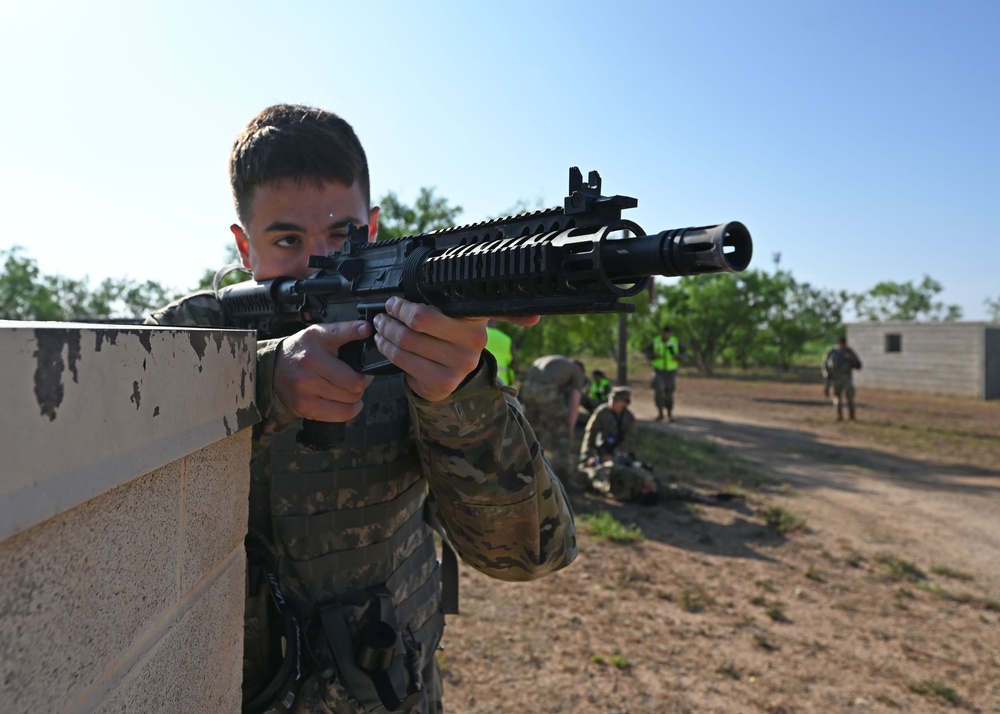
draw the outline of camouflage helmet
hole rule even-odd
[[[611,397],[612,401],[622,401],[631,402],[631,391],[630,387],[620,386],[614,388],[611,393]]]

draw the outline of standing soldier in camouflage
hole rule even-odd
[[[677,337],[672,335],[671,327],[664,325],[660,336],[654,339],[652,346],[652,365],[654,369],[653,387],[655,402],[658,412],[657,421],[662,421],[666,410],[668,421],[673,421],[674,394],[676,390],[676,379],[681,351],[680,343]]]
[[[578,362],[560,355],[547,355],[535,360],[525,376],[519,394],[527,419],[533,426],[539,442],[545,450],[556,474],[565,480],[571,478],[576,472],[571,452],[573,435],[586,382],[585,372]]]
[[[244,712],[338,713],[441,712],[441,683],[435,653],[443,632],[445,611],[456,599],[457,575],[447,547],[439,565],[433,534],[435,525],[468,565],[502,580],[531,580],[568,565],[576,555],[574,522],[563,487],[545,463],[533,433],[508,388],[498,382],[496,362],[485,350],[487,319],[452,319],[432,307],[393,297],[371,324],[360,320],[313,325],[284,337],[259,335],[255,390],[262,422],[255,427],[251,461],[244,672]],[[309,277],[308,256],[329,254],[343,246],[346,224],[368,225],[371,241],[377,237],[378,207],[371,207],[368,165],[363,148],[349,124],[332,113],[304,106],[280,105],[263,110],[237,137],[230,156],[230,175],[239,223],[230,227],[244,264],[258,281],[279,276]],[[206,291],[184,298],[151,315],[149,324],[232,327],[214,293]],[[402,372],[374,377],[358,374],[337,357],[341,345],[374,335],[378,347]],[[344,423],[343,439],[331,448],[315,450],[297,440],[303,419]],[[532,325],[538,318],[516,319],[517,324]]]
[[[847,337],[843,336],[838,339],[837,345],[828,351],[822,365],[822,373],[826,383],[826,394],[831,386],[834,394],[833,401],[838,421],[843,421],[843,407],[846,401],[850,420],[855,420],[856,416],[855,391],[852,378],[853,370],[861,370],[861,362],[854,350],[847,346]]]

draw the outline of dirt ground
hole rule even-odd
[[[633,412],[666,440],[675,435],[714,442],[746,462],[745,501],[717,506],[678,504],[649,507],[622,505],[578,493],[573,497],[577,514],[610,511],[619,521],[638,524],[645,537],[639,544],[618,544],[596,539],[580,524],[580,557],[570,568],[533,583],[501,583],[462,566],[462,615],[450,618],[441,654],[446,710],[453,713],[590,712],[1000,712],[1000,403],[859,389],[858,422],[837,423],[818,383],[680,377],[675,423],[653,424],[654,409],[646,380],[634,381]],[[765,525],[765,510],[777,506],[804,520],[804,528],[784,533]]]

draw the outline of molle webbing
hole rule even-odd
[[[345,508],[303,516],[285,516],[275,520],[280,538],[287,546],[289,557],[296,561],[322,557],[342,551],[361,552],[368,547],[386,541],[418,512],[422,513],[426,496],[426,484],[418,478],[408,490],[394,500],[353,508]]]
[[[399,633],[424,668],[430,665],[444,629],[441,588],[441,567],[438,563],[433,530],[426,517],[428,491],[411,433],[409,410],[401,375],[377,376],[365,394],[366,411],[345,426],[343,442],[323,451],[314,451],[297,443],[297,423],[271,437],[270,448],[261,454],[270,461],[256,466],[255,481],[266,488],[269,504],[269,532],[273,533],[278,553],[278,578],[286,592],[309,620],[317,621],[323,613],[325,631],[330,621],[330,612],[354,593],[388,592]]]
[[[433,540],[432,531],[423,518],[422,508],[385,540],[379,541],[364,547],[333,552],[307,559],[286,558],[284,565],[294,573],[294,577],[302,584],[304,596],[310,601],[319,602],[342,593],[365,588],[372,585],[384,583],[392,572],[400,565],[426,540]]]

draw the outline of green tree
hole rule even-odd
[[[618,346],[618,313],[586,313],[578,315],[543,315],[541,321],[533,327],[521,327],[500,323],[502,329],[514,338],[514,345],[518,352],[520,365],[526,365],[542,355],[559,354],[584,360],[588,357],[614,357]],[[628,315],[629,344],[633,343],[634,330],[642,329],[649,324],[649,302],[648,293],[644,292],[623,301],[632,305],[635,311]],[[638,338],[635,342],[642,345],[642,339]]]
[[[119,318],[138,319],[153,309],[168,302],[176,296],[156,282],[148,281],[140,283],[126,279],[106,279],[93,289],[86,279],[79,280],[58,276],[46,276],[41,273],[35,260],[22,255],[23,247],[15,246],[9,250],[0,252],[4,262],[4,269],[0,279],[0,318],[18,320],[79,320],[103,318]]]
[[[988,310],[989,320],[996,322],[1000,322],[1000,296],[995,301],[988,298],[983,301]]]
[[[412,207],[403,203],[394,192],[388,192],[379,202],[380,209],[379,222],[379,240],[385,240],[423,233],[452,226],[456,218],[462,211],[461,206],[451,206],[445,198],[435,197],[433,188],[424,187],[420,189],[416,202]]]
[[[853,296],[854,309],[860,319],[875,321],[959,320],[962,316],[961,306],[955,305],[947,305],[934,299],[943,290],[942,285],[926,274],[919,285],[914,285],[912,281],[904,283],[889,281],[880,282],[868,291]]]
[[[35,260],[22,256],[22,246],[15,246],[8,250],[0,253],[4,258],[4,267],[3,274],[0,278],[0,319],[17,320],[64,320],[65,314],[52,288],[45,285]]]
[[[711,375],[727,349],[738,349],[737,343],[752,326],[759,324],[760,311],[747,289],[747,275],[743,274],[713,274],[694,277],[683,277],[674,284],[657,286],[657,305],[653,311],[654,332],[662,325],[669,324],[686,349],[689,357],[700,371]]]
[[[843,309],[849,299],[848,293],[815,288],[808,283],[798,283],[788,273],[786,290],[780,307],[770,314],[766,327],[773,339],[774,359],[765,358],[762,363],[773,364],[786,371],[790,369],[796,357],[803,354],[809,344],[817,341],[832,342],[843,332]]]
[[[743,288],[750,293],[749,299],[759,319],[757,323],[748,325],[751,336],[743,338],[743,328],[737,328],[737,345],[746,348],[728,361],[745,368],[754,365],[775,366],[786,371],[790,369],[796,357],[803,353],[809,343],[815,341],[832,341],[842,329],[842,311],[848,298],[847,294],[814,288],[807,283],[799,283],[788,271],[780,271],[770,274],[760,271],[747,271]]]

